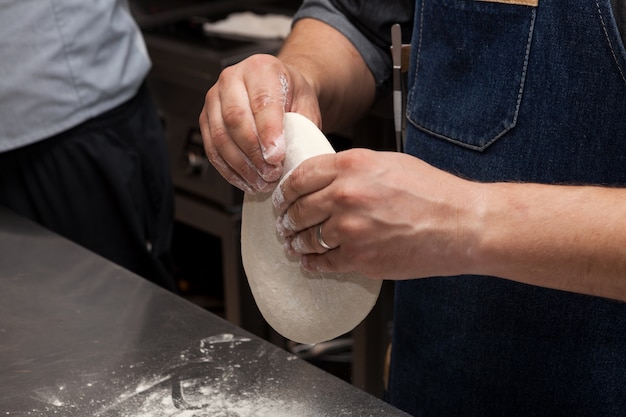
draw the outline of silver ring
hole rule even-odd
[[[317,242],[318,242],[320,246],[327,250],[331,250],[334,249],[330,247],[324,240],[322,236],[322,224],[320,223],[317,228],[316,231]]]

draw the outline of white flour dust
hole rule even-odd
[[[251,341],[248,337],[237,337],[232,334],[220,334],[200,340],[199,348],[183,352],[180,357],[187,359],[188,363],[182,366],[165,380],[146,381],[142,388],[138,387],[135,394],[123,399],[118,408],[120,412],[112,414],[110,409],[103,416],[115,415],[121,417],[282,417],[302,416],[307,415],[306,407],[296,402],[290,403],[279,398],[280,387],[274,384],[274,378],[250,378],[255,372],[254,364],[266,353],[266,347],[258,347],[254,350],[244,350],[247,354],[242,357],[237,348]],[[243,366],[237,359],[247,360]]]
[[[143,403],[130,407],[115,416],[122,417],[235,417],[284,417],[303,416],[307,415],[307,410],[301,404],[289,404],[281,400],[274,399],[259,391],[250,391],[235,395],[224,393],[219,386],[213,387],[205,387],[199,390],[202,395],[201,402],[186,409],[179,409],[174,405],[170,396],[160,392],[155,392],[149,395]]]
[[[294,356],[273,355],[266,345],[256,342],[249,338],[226,333],[202,339],[198,345],[180,352],[170,369],[146,372],[146,364],[124,366],[124,378],[120,378],[120,370],[109,372],[110,379],[102,378],[97,381],[74,381],[70,383],[38,389],[30,396],[40,405],[24,413],[6,413],[11,416],[114,417],[291,417],[320,416],[299,398],[285,398],[285,382],[279,375],[274,375],[272,370],[281,366],[274,361],[292,361]],[[125,378],[130,377],[136,382],[129,384]],[[110,398],[111,392],[118,392],[114,398]]]

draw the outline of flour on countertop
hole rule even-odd
[[[19,416],[46,417],[50,416],[129,417],[291,417],[320,416],[311,409],[311,404],[302,403],[300,399],[286,400],[284,396],[285,381],[274,377],[267,366],[267,361],[292,361],[294,356],[268,354],[270,349],[265,343],[258,343],[247,337],[239,337],[228,333],[203,338],[196,347],[182,351],[175,359],[176,364],[170,369],[149,373],[139,370],[146,367],[144,363],[126,366],[121,370],[109,371],[111,378],[103,381],[101,375],[98,380],[78,381],[35,390],[31,397],[43,406],[24,412],[1,414],[9,416]],[[117,390],[122,392],[113,400],[98,399],[98,394]],[[137,381],[136,373],[144,372],[135,384],[126,384],[123,379],[131,377]]]

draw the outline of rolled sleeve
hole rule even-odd
[[[395,23],[400,23],[403,27],[403,39],[410,39],[414,6],[413,1],[393,1],[381,3],[368,1],[356,2],[351,2],[332,0],[305,0],[299,10],[294,17],[294,22],[303,18],[312,18],[322,21],[338,30],[351,42],[360,53],[374,77],[376,82],[376,92],[379,97],[389,92],[391,83],[392,60],[389,48],[391,44],[390,28]]]

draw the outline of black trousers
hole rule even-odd
[[[175,291],[175,284],[169,270],[169,258],[173,221],[173,193],[168,162],[165,138],[159,118],[147,87],[144,85],[133,99],[104,114],[63,133],[28,146],[0,154],[0,204],[5,206],[59,234],[165,288]]]

